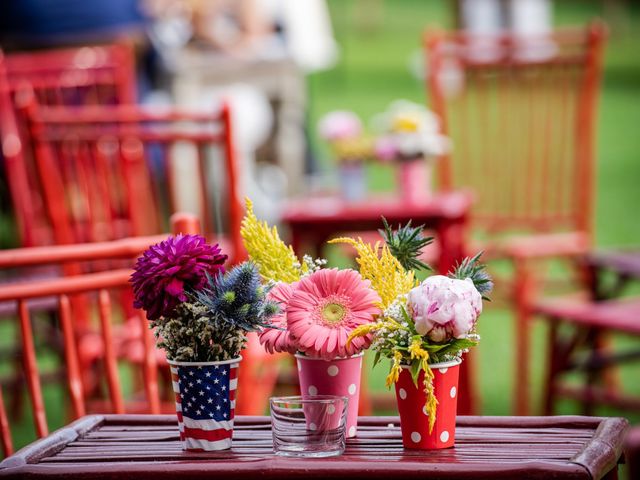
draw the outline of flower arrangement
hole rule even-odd
[[[420,283],[415,281],[414,271],[429,267],[417,259],[421,249],[431,242],[432,238],[422,237],[422,227],[414,228],[409,224],[394,231],[384,220],[384,230],[380,232],[386,241],[377,256],[378,245],[373,247],[349,238],[338,238],[329,243],[343,242],[353,245],[358,253],[357,263],[369,265],[377,263],[375,270],[363,276],[376,276],[387,279],[386,293],[382,299],[381,312],[375,323],[364,325],[353,330],[347,342],[372,335],[371,347],[376,353],[374,365],[383,357],[391,359],[391,366],[386,381],[388,387],[397,382],[403,365],[409,366],[416,387],[421,372],[425,372],[423,388],[426,394],[425,410],[429,418],[429,432],[433,429],[436,416],[437,401],[434,394],[433,377],[429,364],[457,359],[466,351],[477,344],[480,339],[476,331],[477,320],[482,310],[482,300],[492,289],[492,281],[479,261],[481,254],[465,259],[447,276],[437,275],[430,276]],[[388,260],[383,264],[385,258],[392,258],[396,261]]]
[[[281,311],[272,320],[274,328],[260,332],[260,341],[269,352],[302,353],[307,356],[327,360],[354,355],[369,347],[371,339],[364,336],[353,341],[347,342],[353,331],[374,321],[380,313],[380,298],[371,281],[352,269],[323,268],[327,260],[319,259],[315,260],[305,255],[300,262],[291,248],[282,241],[275,227],[271,228],[256,218],[251,201],[247,199],[247,214],[243,220],[241,232],[250,259],[255,262],[263,278],[275,285],[268,294],[269,299],[279,303]]]
[[[227,257],[220,250],[218,245],[209,245],[204,238],[198,235],[176,235],[150,247],[137,261],[131,278],[134,294],[134,306],[145,310],[151,326],[155,331],[158,347],[163,348],[169,360],[185,362],[200,362],[223,361],[237,358],[246,344],[246,332],[259,331],[272,325],[268,321],[280,311],[277,302],[269,298],[270,287],[262,285],[258,269],[253,262],[245,262],[226,272],[223,265]]]
[[[482,309],[482,300],[492,290],[492,281],[479,261],[480,255],[463,260],[448,276],[432,275],[422,282],[416,279],[417,271],[430,268],[418,258],[422,249],[434,240],[423,235],[423,227],[412,227],[410,222],[394,231],[383,217],[384,229],[380,231],[384,240],[372,245],[346,236],[334,239],[328,243],[347,243],[356,249],[358,270],[325,268],[326,261],[304,256],[300,262],[291,248],[280,239],[276,228],[270,228],[254,216],[251,202],[247,199],[247,213],[243,221],[241,233],[250,258],[255,262],[263,279],[276,284],[269,293],[269,298],[279,303],[281,310],[273,319],[274,329],[262,331],[260,341],[269,352],[301,353],[308,357],[329,360],[352,356],[370,347],[376,352],[374,365],[384,356],[392,361],[386,383],[388,387],[397,382],[403,366],[408,366],[415,386],[423,371],[423,389],[426,394],[425,412],[429,418],[429,433],[433,429],[437,406],[430,364],[457,359],[480,340],[475,328]]]
[[[364,132],[361,120],[355,113],[348,111],[333,111],[328,113],[320,119],[318,127],[320,137],[330,145],[336,160],[340,164],[360,163],[375,158],[374,151],[374,140]]]
[[[383,162],[412,160],[418,158],[432,158],[446,153],[450,147],[450,140],[439,133],[439,121],[435,114],[423,106],[406,100],[399,100],[392,103],[385,112],[379,115],[374,121],[383,134],[376,139],[374,149],[376,157]]]

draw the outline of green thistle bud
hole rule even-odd
[[[236,293],[233,291],[227,291],[223,293],[222,297],[223,301],[229,304],[233,303],[235,301],[236,297]]]

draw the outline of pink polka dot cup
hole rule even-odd
[[[448,448],[454,446],[455,438],[455,427],[457,408],[459,366],[462,360],[454,361],[430,365],[434,375],[433,383],[435,396],[438,402],[434,427],[431,433],[429,433],[429,420],[425,409],[426,395],[423,388],[424,372],[420,372],[418,380],[418,387],[414,384],[409,367],[403,367],[398,380],[395,385],[398,408],[400,417],[403,446],[408,449],[414,449],[427,450]]]
[[[330,361],[312,358],[302,355],[296,354],[298,372],[301,392],[301,396],[329,395],[344,396],[348,398],[348,406],[346,424],[347,437],[355,437],[357,433],[357,421],[359,400],[361,372],[363,353],[347,358],[338,358]]]

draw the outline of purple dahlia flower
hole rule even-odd
[[[150,247],[137,261],[130,279],[133,285],[134,295],[134,307],[144,309],[147,313],[147,319],[154,320],[162,316],[170,316],[178,305],[187,300],[186,290],[190,289],[196,291],[203,288],[207,281],[206,273],[214,277],[219,273],[224,273],[223,265],[227,258],[221,251],[218,245],[209,245],[201,235],[183,235],[179,234]]]

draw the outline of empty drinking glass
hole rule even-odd
[[[348,397],[328,395],[306,396],[272,397],[270,401],[274,451],[277,455],[305,457],[326,457],[340,455],[345,450],[346,418],[348,401]]]

